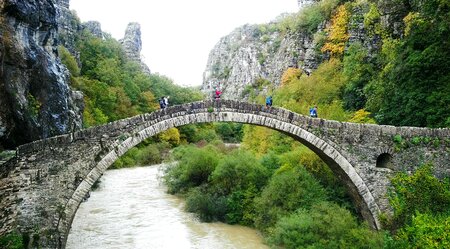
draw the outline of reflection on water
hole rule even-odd
[[[220,223],[200,223],[191,215],[183,211],[183,202],[176,197],[166,194],[165,187],[158,181],[158,170],[160,166],[151,166],[138,168],[114,170],[107,171],[102,177],[100,186],[97,190],[92,192],[88,200],[80,205],[75,217],[69,234],[66,249],[97,249],[101,248],[120,249],[180,248],[218,248],[237,248],[242,249],[269,248],[263,244],[262,239],[255,230],[240,226],[233,226]]]

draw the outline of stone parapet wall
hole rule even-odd
[[[354,136],[363,136],[364,134],[376,136],[392,136],[399,135],[405,138],[421,137],[434,137],[450,139],[450,129],[446,128],[435,129],[416,127],[400,127],[369,124],[360,124],[313,118],[295,113],[285,109],[273,107],[269,110],[266,110],[263,105],[254,104],[230,100],[221,100],[219,109],[239,113],[252,113],[273,118],[292,123],[304,129],[314,132],[314,129],[320,129],[324,131],[330,130],[338,132],[345,130],[347,135]],[[72,133],[35,141],[18,147],[18,154],[27,153],[44,149],[49,146],[72,142],[79,139],[97,138],[98,136],[114,134],[115,135],[124,130],[130,131],[135,127],[140,125],[145,121],[156,121],[171,117],[178,115],[184,115],[189,113],[208,112],[208,108],[217,108],[215,101],[201,101],[192,103],[174,106],[166,109],[162,109],[149,114],[138,115],[133,117],[113,122],[107,124],[78,131]]]

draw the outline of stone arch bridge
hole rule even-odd
[[[310,118],[281,108],[266,109],[259,105],[222,99],[219,104],[209,101],[188,103],[114,122],[105,125],[42,140],[21,146],[17,149],[15,157],[0,166],[0,235],[16,230],[30,238],[30,244],[39,245],[43,248],[64,248],[71,223],[79,205],[94,183],[117,158],[145,139],[170,128],[190,124],[210,122],[236,122],[267,127],[284,133],[301,142],[320,156],[348,188],[358,209],[373,228],[380,228],[379,216],[380,212],[389,212],[390,208],[386,197],[390,174],[397,171],[411,172],[416,167],[426,162],[432,162],[435,166],[435,174],[439,177],[450,175],[450,129],[435,129],[357,124]]]

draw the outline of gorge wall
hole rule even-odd
[[[325,60],[330,58],[330,54],[321,50],[332,26],[332,18],[340,1],[342,5],[346,1],[318,0],[297,0],[300,9],[299,13],[282,15],[274,21],[267,24],[251,25],[245,25],[236,29],[231,33],[220,40],[210,52],[203,78],[202,90],[208,98],[212,95],[215,88],[219,87],[223,92],[223,97],[230,99],[248,99],[250,89],[265,93],[269,93],[280,85],[281,75],[290,67],[302,69],[303,74],[309,75]],[[375,4],[380,11],[378,19],[384,29],[392,36],[400,36],[404,30],[403,18],[408,14],[408,6],[404,3],[397,1],[377,0],[379,1],[359,1],[349,4],[350,14],[346,29],[348,40],[345,46],[345,50],[352,44],[357,42],[362,44],[369,52],[371,56],[379,52],[381,48],[381,42],[380,35],[365,26],[366,15],[371,11],[371,4]],[[329,15],[316,26],[306,26],[318,11],[313,9],[319,5],[326,6],[332,2],[336,5],[330,13],[321,15]],[[294,20],[299,23],[303,22],[305,24],[294,24],[295,28],[286,28],[286,23]],[[326,7],[315,8],[323,11]]]
[[[75,45],[83,30],[87,30],[97,37],[103,39],[104,35],[99,22],[91,21],[82,24],[76,15],[69,8],[70,0],[47,0],[43,1],[29,0],[20,1],[14,0],[0,1],[0,151],[4,149],[12,149],[21,144],[44,138],[75,131],[82,128],[82,117],[84,105],[83,95],[82,91],[76,91],[70,87],[70,74],[59,58],[58,47],[63,45],[79,62],[80,54]],[[137,62],[146,73],[150,74],[150,70],[141,59],[140,52],[142,47],[140,25],[136,23],[130,23],[121,42],[128,59]]]
[[[69,74],[67,70],[60,62],[58,58],[58,16],[60,12],[54,1],[14,0],[3,0],[0,6],[0,38],[1,42],[0,55],[0,146],[6,148],[12,148],[20,144],[43,138],[65,133],[81,128],[82,94],[71,90],[69,86]],[[63,4],[68,4],[67,0],[57,2]]]
[[[279,85],[281,74],[289,67],[296,67],[300,66],[305,72],[310,72],[316,68],[320,60],[314,51],[315,47],[313,37],[300,33],[291,33],[285,35],[275,29],[276,23],[271,23],[267,25],[246,25],[236,29],[229,35],[221,39],[216,45],[210,53],[205,71],[203,76],[204,80],[202,90],[208,97],[216,87],[220,87],[223,92],[223,96],[228,99],[240,99],[246,96],[246,88],[256,88],[257,79],[265,79],[271,82],[276,86]]]

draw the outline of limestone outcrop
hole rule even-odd
[[[318,0],[298,0],[298,4],[299,8],[302,8],[312,3],[320,1]]]
[[[93,35],[98,38],[102,39],[104,38],[103,33],[100,22],[96,21],[87,21],[89,22],[85,22],[82,24],[82,28],[87,30]]]
[[[268,91],[270,88],[279,86],[282,73],[289,67],[300,67],[305,73],[310,73],[317,67],[321,60],[314,51],[316,47],[313,36],[303,33],[295,33],[283,34],[276,30],[272,31],[270,27],[277,24],[275,22],[267,25],[263,28],[259,25],[245,25],[234,30],[231,34],[220,39],[210,53],[205,71],[203,77],[202,91],[209,97],[217,86],[223,91],[223,97],[229,99],[246,99],[248,96],[248,90]]]
[[[81,30],[81,26],[77,16],[69,9],[69,4],[70,0],[57,0],[55,7],[57,11],[57,20],[58,44],[62,45],[68,49],[72,54],[78,57],[75,47],[75,38],[77,33]]]
[[[139,23],[131,22],[133,23],[129,23],[125,32],[124,38],[120,40],[121,43],[128,58],[129,59],[139,64],[145,73],[150,74],[150,70],[146,64],[142,61],[141,54],[142,47],[141,32],[141,28]]]
[[[11,147],[38,139],[65,133],[81,128],[81,119],[82,107],[78,105],[79,99],[79,93],[73,92],[68,85],[69,71],[60,63],[57,52],[58,40],[58,6],[54,1],[14,0],[5,0],[0,2],[0,59],[1,63],[0,72],[0,147]],[[67,5],[69,0],[56,1]]]

